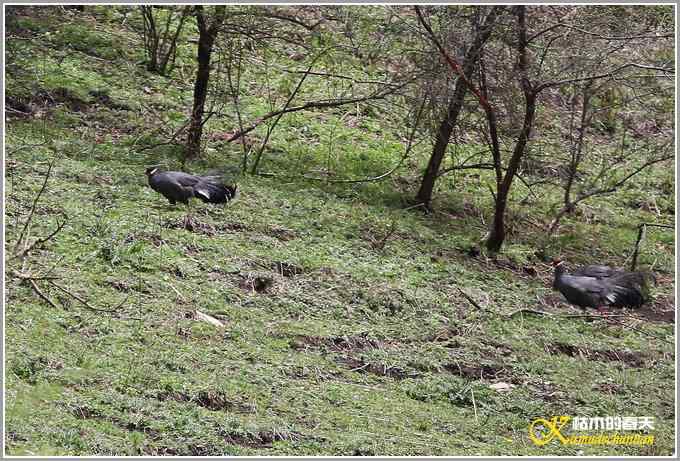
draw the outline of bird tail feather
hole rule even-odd
[[[194,189],[194,195],[205,203],[225,203],[236,197],[236,186],[228,186],[223,184],[206,181],[198,185]]]

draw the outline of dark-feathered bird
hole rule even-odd
[[[649,279],[654,279],[653,275],[643,272],[627,272],[613,269],[607,266],[586,266],[576,271],[572,274],[566,274],[566,269],[563,261],[555,260],[553,264],[555,268],[553,287],[561,292],[569,303],[585,308],[594,307],[599,309],[606,306],[619,307],[638,307],[649,300],[649,292],[648,283]]]
[[[222,183],[219,176],[197,176],[182,172],[168,171],[163,171],[156,167],[151,167],[146,169],[145,173],[148,177],[148,181],[151,188],[165,197],[173,205],[179,201],[189,206],[189,199],[195,197],[206,203],[226,203],[236,197],[237,191],[237,185],[229,186]]]

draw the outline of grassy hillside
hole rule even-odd
[[[482,176],[473,174],[441,179],[431,215],[407,207],[426,159],[427,147],[387,181],[337,186],[288,177],[329,161],[349,174],[378,174],[397,162],[404,147],[381,128],[380,114],[309,112],[283,118],[266,154],[264,168],[284,177],[239,176],[239,145],[211,142],[205,159],[187,166],[192,171],[227,170],[239,184],[240,197],[225,207],[193,204],[193,230],[182,229],[185,207],[173,207],[147,186],[144,167],[160,162],[178,169],[177,153],[170,147],[144,149],[160,123],[149,116],[149,106],[182,124],[191,103],[191,71],[185,69],[166,79],[144,71],[140,39],[111,7],[89,8],[82,15],[53,8],[18,16],[20,30],[9,34],[6,103],[31,114],[7,113],[5,176],[6,236],[5,355],[6,451],[12,455],[549,455],[671,455],[674,445],[674,232],[651,228],[642,244],[640,261],[659,276],[653,303],[638,311],[617,311],[609,318],[584,317],[551,290],[552,270],[546,258],[560,255],[575,263],[625,264],[631,253],[639,222],[674,222],[673,171],[667,166],[649,170],[621,193],[583,207],[581,212],[566,218],[559,234],[548,239],[543,224],[557,193],[547,193],[528,206],[518,203],[527,193],[518,187],[511,205],[512,230],[502,256],[469,255],[486,230],[492,203]],[[645,447],[534,445],[527,435],[531,421],[552,416],[655,416],[654,445]],[[52,161],[53,166],[30,229],[31,240],[47,236],[66,215],[66,225],[52,240],[34,250],[23,267],[10,255]],[[58,275],[57,284],[85,301],[87,305],[42,279],[35,282],[56,307],[51,306],[13,272]],[[234,130],[233,119],[212,120],[212,132]],[[187,44],[179,56],[189,66],[195,45]],[[639,205],[648,197],[656,197],[657,209]],[[222,328],[201,319],[201,313],[222,321]],[[543,311],[551,315],[523,314],[520,309]],[[331,156],[325,149],[329,141],[338,146]]]

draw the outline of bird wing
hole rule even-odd
[[[168,180],[173,182],[184,187],[189,187],[193,186],[202,179],[201,177],[182,172],[165,172],[161,174],[163,174]]]
[[[574,276],[570,275],[565,275],[561,277],[558,288],[569,302],[577,305],[595,307],[605,303],[606,294],[607,294],[603,281],[593,277]]]
[[[186,183],[191,181],[191,175],[187,175],[183,173],[175,172],[162,172],[154,175],[149,178],[149,183],[152,189],[158,192],[171,201],[176,200],[185,201],[194,194],[190,186],[192,185]]]
[[[572,272],[572,275],[581,276],[600,278],[608,278],[621,272],[608,266],[602,265],[588,265],[579,268]]]

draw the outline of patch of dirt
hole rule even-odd
[[[150,427],[143,421],[131,422],[133,421],[126,421],[118,417],[105,415],[95,409],[84,406],[71,407],[70,411],[72,415],[79,419],[95,419],[108,421],[125,430],[141,432],[146,434],[153,438],[159,437],[160,432]]]
[[[650,356],[641,352],[629,351],[601,350],[593,350],[564,343],[556,343],[554,344],[545,346],[545,351],[554,354],[562,354],[574,357],[581,357],[588,360],[595,361],[619,361],[633,368],[644,368]]]
[[[557,401],[562,400],[566,397],[566,393],[560,390],[554,383],[547,381],[542,381],[538,382],[529,383],[533,390],[536,396],[547,402],[553,402]]]
[[[165,271],[179,278],[184,278],[186,277],[186,273],[180,268],[176,266],[170,266],[172,267],[168,267]]]
[[[185,457],[206,456],[224,456],[225,454],[223,448],[212,444],[194,443],[190,443],[185,446],[173,447],[163,446],[159,446],[156,444],[146,444],[142,449],[145,456],[181,456]]]
[[[479,365],[455,363],[444,364],[443,368],[450,373],[468,379],[480,379],[491,380],[510,377],[510,370],[501,366],[493,364],[479,364]],[[511,379],[511,382],[518,383],[518,379]]]
[[[228,223],[213,225],[197,220],[194,215],[190,220],[186,221],[184,217],[177,220],[168,220],[163,223],[164,227],[171,229],[182,229],[187,231],[212,237],[220,233],[246,230],[248,227],[240,223]]]
[[[450,347],[460,347],[460,344],[456,338],[464,336],[465,331],[463,329],[455,327],[450,327],[443,330],[430,334],[424,338],[424,341],[429,342],[448,342],[455,345]]]
[[[293,379],[302,379],[307,380],[311,379],[317,382],[335,380],[342,376],[342,372],[329,371],[316,367],[294,366],[283,370],[285,375],[286,376]]]
[[[131,233],[127,235],[123,241],[125,243],[131,243],[138,240],[149,241],[155,248],[159,248],[161,245],[165,245],[168,242],[162,238],[160,234],[156,233],[148,232],[141,232],[137,233]]]
[[[223,456],[224,454],[223,450],[219,447],[209,444],[192,443],[187,445],[187,452],[179,455],[182,456]]]
[[[285,277],[293,277],[300,274],[304,273],[304,269],[300,267],[290,263],[284,262],[275,262],[271,265],[271,269],[277,273]]]
[[[187,255],[194,256],[200,255],[201,251],[200,247],[192,243],[190,243],[185,245],[185,250]]]
[[[143,448],[144,455],[153,456],[177,456],[181,453],[174,447],[166,447],[148,446],[148,445]]]
[[[89,102],[82,99],[66,88],[61,87],[49,91],[42,89],[39,90],[29,98],[18,98],[6,97],[6,103],[7,107],[13,109],[10,113],[16,116],[31,116],[42,112],[49,108],[60,105],[64,105],[74,112],[85,112],[92,106]]]
[[[257,410],[253,405],[245,403],[235,402],[229,399],[220,391],[200,391],[197,395],[192,395],[182,392],[175,391],[173,392],[164,391],[156,394],[155,398],[162,401],[171,400],[182,402],[192,402],[197,405],[212,411],[226,411],[247,414],[252,414]]]
[[[254,448],[271,448],[274,441],[292,440],[296,441],[305,438],[301,433],[293,431],[280,432],[266,431],[262,431],[254,433],[248,432],[233,432],[224,432],[220,433],[227,443],[240,446]]]
[[[671,323],[675,323],[675,302],[673,296],[658,296],[653,302],[635,310],[634,313],[638,316],[644,319],[652,322]]]
[[[128,292],[130,289],[129,285],[124,281],[110,280],[106,280],[107,283],[113,288],[118,291],[124,292]]]
[[[105,91],[95,90],[91,90],[88,94],[93,98],[96,105],[100,105],[116,110],[128,111],[132,109],[126,104],[117,102],[110,97]]]
[[[227,231],[231,232],[233,231],[238,232],[248,230],[248,226],[242,223],[238,222],[231,222],[222,224],[216,226],[216,229],[222,232],[227,232]]]
[[[75,417],[79,419],[100,419],[104,417],[98,410],[84,406],[78,406],[70,408],[70,413]]]
[[[353,351],[360,351],[368,349],[380,349],[385,346],[385,342],[376,339],[372,339],[361,335],[345,337],[326,337],[318,336],[296,335],[290,342],[290,347],[295,350],[302,350],[324,348],[334,352]]]
[[[513,349],[508,345],[500,343],[490,339],[481,339],[480,342],[485,345],[491,347],[495,349],[494,353],[503,356],[507,356],[513,354]]]
[[[376,363],[366,362],[362,359],[359,359],[349,356],[339,357],[336,361],[353,371],[361,373],[367,373],[399,380],[407,378],[415,378],[420,375],[416,373],[409,373],[401,368],[389,366],[381,363]]]
[[[183,221],[179,224],[179,228],[182,228],[190,232],[201,234],[209,236],[213,236],[217,234],[215,227],[207,223],[203,223],[194,219],[192,219],[187,221]]]
[[[28,438],[18,434],[17,432],[13,431],[8,431],[6,434],[7,441],[10,442],[15,442],[28,441]]]
[[[255,276],[253,277],[243,277],[239,283],[239,288],[250,293],[254,292],[259,293],[264,293],[268,291],[273,285],[274,281],[271,277],[261,276]]]
[[[612,383],[601,383],[593,385],[593,389],[605,394],[611,395],[618,394],[623,392],[623,386],[618,384]]]
[[[266,235],[270,236],[282,241],[289,241],[297,238],[296,233],[292,230],[282,227],[272,227],[265,230]]]

